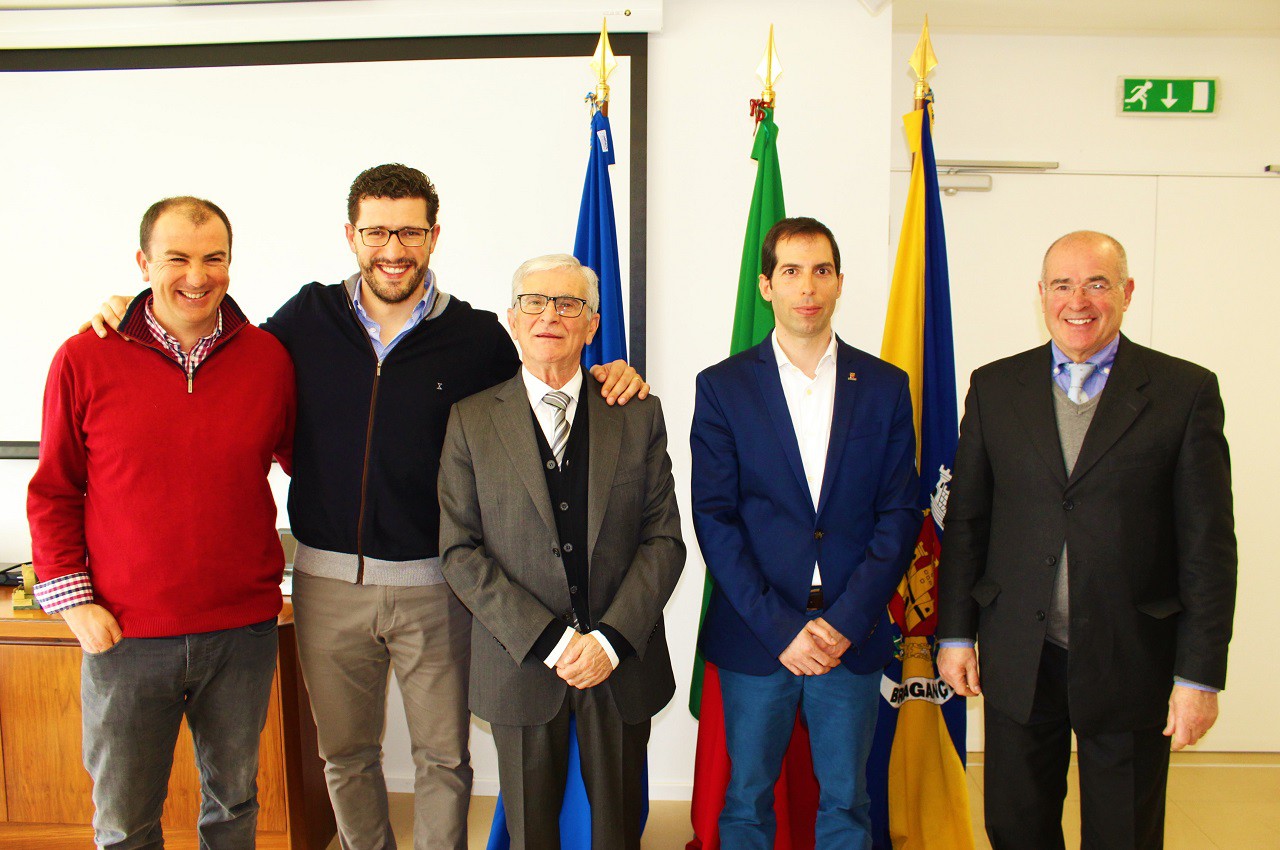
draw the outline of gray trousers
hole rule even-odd
[[[415,769],[414,846],[418,850],[467,850],[466,821],[472,783],[468,746],[470,715],[467,706],[471,616],[445,583],[422,587],[356,585],[335,579],[294,573],[293,598],[299,655],[318,732],[319,752],[326,762],[326,779],[343,850],[392,850],[396,845],[389,819],[382,755],[389,674],[394,670],[403,699]]]
[[[629,725],[622,720],[608,688],[603,685],[584,690],[569,688],[560,711],[547,725],[515,726],[492,724],[511,850],[553,850],[561,847],[559,825],[568,764],[570,715],[574,715],[584,784],[591,809],[592,848],[615,850],[640,850],[641,814],[644,803],[643,774],[651,720]]]
[[[202,847],[211,850],[250,850],[254,847],[258,806],[256,794],[259,740],[265,724],[277,654],[276,619],[247,627],[168,638],[125,638],[103,653],[83,655],[81,686],[84,764],[93,780],[95,842],[101,847],[122,850],[163,847],[160,821],[181,720],[185,716],[194,741],[195,758],[201,779],[202,802],[197,826]]]

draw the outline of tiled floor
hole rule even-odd
[[[1167,794],[1165,850],[1260,850],[1280,848],[1280,754],[1185,753],[1173,755]],[[969,768],[971,811],[979,850],[990,850],[983,833],[981,753],[972,755]],[[1071,768],[1063,822],[1068,847],[1078,847],[1080,843],[1078,782],[1074,763]]]
[[[1169,850],[1280,850],[1280,754],[1234,754],[1192,753],[1174,755],[1169,781],[1165,847]],[[643,843],[644,850],[682,850],[690,835],[688,802],[654,801]],[[970,801],[978,849],[990,850],[983,831],[981,753],[974,753],[969,762]],[[470,847],[474,850],[484,849],[495,801],[492,797],[473,797],[470,813]],[[411,795],[392,794],[392,819],[400,847],[412,848]],[[1064,815],[1064,830],[1068,847],[1079,847],[1079,816],[1076,777],[1073,765]],[[339,848],[335,839],[329,850]]]
[[[688,802],[652,801],[650,818],[642,843],[643,850],[682,850],[692,835],[689,817],[690,807]],[[485,850],[496,801],[494,797],[476,796],[472,798],[469,814],[469,849],[474,850]],[[398,845],[403,850],[413,848],[412,831],[412,796],[408,794],[390,794],[391,817]],[[335,838],[326,850],[340,850],[339,841]]]

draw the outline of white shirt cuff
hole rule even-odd
[[[611,663],[612,669],[616,670],[619,664],[619,659],[611,644],[605,635],[598,630],[594,630],[589,633],[589,636],[594,637],[604,650]]]
[[[572,628],[566,627],[565,631],[560,640],[551,652],[548,657],[544,659],[544,664],[549,668],[554,668],[559,659],[567,648],[575,632]]]

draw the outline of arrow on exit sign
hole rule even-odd
[[[1216,79],[1168,78],[1122,78],[1120,96],[1121,112],[1127,114],[1161,114],[1214,113],[1216,105]]]

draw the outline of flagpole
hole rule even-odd
[[[782,67],[776,50],[774,34],[774,25],[771,24],[765,53],[757,72],[764,86],[759,103],[763,107],[773,108],[775,106],[776,96],[774,84],[782,72]]]
[[[909,63],[915,74],[914,112],[904,117],[913,160],[881,355],[910,374],[911,386],[925,517],[910,565],[889,608],[900,631],[901,684],[926,682],[939,691],[936,698],[891,701],[898,709],[888,767],[888,834],[893,847],[907,850],[972,850],[974,845],[963,759],[963,732],[954,737],[945,714],[964,714],[963,702],[951,702],[936,676],[932,643],[936,627],[936,600],[947,487],[958,429],[956,421],[953,347],[945,244],[932,143],[932,92],[926,78],[938,63],[930,42],[927,17]]]
[[[753,193],[743,251],[730,344],[730,354],[735,354],[758,343],[773,328],[773,313],[758,291],[760,249],[765,232],[779,219],[785,215],[776,152],[776,128],[771,121],[776,99],[775,86],[783,71],[774,38],[774,25],[771,23],[764,54],[756,70],[762,89],[759,99],[749,99],[755,141],[751,158],[757,162],[756,186]],[[700,720],[706,664],[699,649],[695,648],[693,671],[691,676],[689,709],[694,718]],[[709,573],[705,577],[698,629],[699,639],[712,593],[713,581]],[[727,753],[719,740],[716,752],[727,760]],[[765,128],[764,135],[759,134],[762,124]],[[714,701],[718,710],[718,695]],[[699,783],[695,780],[695,793]]]
[[[608,169],[613,164],[615,151],[608,119],[609,77],[618,65],[609,41],[606,24],[602,21],[601,35],[590,65],[598,84],[585,98],[590,108],[589,122],[591,143],[573,253],[584,266],[592,269],[599,279],[601,325],[595,339],[583,351],[584,366],[589,366],[626,356],[626,338],[613,201]],[[582,773],[575,718],[570,717],[565,785],[559,817],[560,845],[564,850],[592,850],[591,808]],[[486,850],[509,850],[511,845],[504,799],[501,792],[497,799]],[[648,814],[647,763],[642,779],[643,796],[640,823],[642,833]]]
[[[914,108],[918,110],[924,108],[931,92],[927,77],[938,64],[930,39],[927,14],[926,14],[920,37],[908,63],[916,75],[916,81],[914,89]]]
[[[928,27],[928,18],[926,14],[919,39],[911,57],[909,63],[917,78],[914,87],[914,111],[925,110],[931,99],[931,88],[927,81],[927,76],[937,64],[937,59],[932,48]],[[916,155],[915,151],[911,155],[911,162],[914,167]],[[932,121],[932,113],[927,117]]]
[[[597,86],[593,94],[588,96],[594,108],[599,110],[604,116],[608,118],[608,105],[610,93],[608,78],[618,65],[611,47],[607,29],[607,19],[602,17],[602,27],[600,37],[590,65],[597,75]]]
[[[761,247],[768,230],[786,215],[777,146],[778,128],[774,121],[777,82],[782,71],[771,24],[765,52],[756,71],[762,85],[760,97],[748,100],[753,130],[751,158],[757,165],[743,242],[729,352],[731,356],[760,343],[774,327],[773,312],[760,293]],[[731,768],[725,741],[724,712],[717,668],[702,658],[700,651],[696,655],[690,683],[690,711],[699,721],[690,816],[694,836],[685,846],[686,850],[710,850],[721,846],[717,827]],[[796,720],[799,731],[793,735],[775,791],[774,809],[778,827],[774,850],[812,850],[814,822],[820,792],[813,774],[807,732]],[[715,584],[709,573],[705,577],[699,627],[700,634]]]

